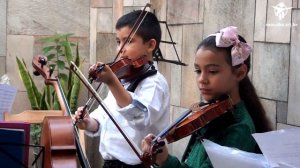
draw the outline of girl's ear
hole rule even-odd
[[[153,39],[151,39],[147,42],[148,46],[147,51],[149,52],[153,52],[156,46],[156,42],[157,43],[155,39],[151,38]]]
[[[246,65],[244,64],[243,63],[240,67],[235,70],[235,73],[238,81],[239,80],[240,81],[245,78],[248,72],[248,69]]]

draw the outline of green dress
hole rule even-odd
[[[254,124],[251,117],[248,112],[245,106],[244,102],[239,102],[235,107],[231,116],[233,118],[238,119],[231,123],[225,119],[223,123],[228,122],[227,126],[221,126],[217,127],[216,125],[221,125],[212,122],[198,131],[192,135],[187,147],[181,163],[175,156],[169,155],[167,160],[159,167],[164,168],[178,168],[182,167],[203,168],[213,167],[211,163],[201,142],[201,139],[199,135],[205,135],[205,138],[223,146],[233,147],[245,151],[251,152],[255,152],[256,143],[254,139],[251,134],[256,132]]]

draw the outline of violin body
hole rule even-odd
[[[201,128],[208,124],[212,121],[228,111],[233,108],[231,101],[232,100],[228,98],[228,99],[211,104],[203,108],[196,106],[192,109],[191,107],[192,113],[191,115],[187,117],[175,127],[166,135],[166,140],[170,143],[174,142],[185,137],[190,135]]]
[[[44,159],[45,157],[44,166],[46,168],[77,168],[77,163],[76,146],[74,138],[74,129],[72,125],[72,119],[68,116],[49,116],[44,118],[42,130],[41,143],[45,148]]]
[[[115,62],[111,63],[108,64],[111,69],[117,77],[119,79],[128,79],[133,77],[137,75],[140,71],[139,71],[142,66],[148,63],[149,63],[146,56],[141,56],[141,57],[133,61],[132,60],[127,58],[123,58]],[[90,70],[89,74],[89,78],[93,79],[97,79],[97,74],[101,72],[104,67],[105,64],[103,64],[99,66],[94,70]]]
[[[140,58],[134,61],[131,60],[126,58],[120,60],[110,65],[110,67],[115,74],[118,78],[119,79],[125,79],[130,78],[134,76],[139,72],[139,68],[141,67],[148,62],[146,59],[146,57],[140,57]]]

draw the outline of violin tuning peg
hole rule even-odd
[[[42,66],[47,64],[47,57],[43,56],[39,56],[39,60],[38,61]]]
[[[54,68],[51,66],[50,65],[49,72],[49,76],[51,77],[54,71]]]
[[[33,73],[35,76],[39,76],[41,74],[37,71],[33,71]]]

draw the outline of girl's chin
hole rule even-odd
[[[219,99],[220,97],[219,96],[204,94],[201,95],[202,100],[204,100],[206,102],[210,102],[210,101]]]
[[[201,97],[204,102],[208,102],[214,99],[213,96],[202,94]]]

